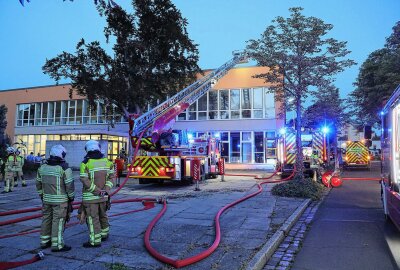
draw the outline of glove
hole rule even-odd
[[[73,204],[72,206],[73,199],[71,200],[70,198],[68,201],[68,207],[67,211],[70,213],[72,213],[74,209],[73,208]]]
[[[106,209],[108,212],[111,208],[111,199],[109,196],[108,199],[106,202]]]
[[[103,190],[101,190],[99,194],[99,196],[103,198],[103,197],[108,196],[108,195],[107,191]]]

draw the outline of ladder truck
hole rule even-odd
[[[214,138],[210,136],[204,136],[200,138],[188,138],[186,131],[172,130],[176,117],[202,96],[212,89],[213,85],[237,64],[247,62],[247,57],[244,52],[234,51],[232,59],[203,77],[165,101],[139,117],[132,115],[129,116],[129,129],[130,140],[132,148],[140,149],[147,154],[135,156],[130,167],[131,172],[130,177],[139,179],[139,184],[154,183],[162,183],[166,180],[175,181],[179,181],[183,183],[192,183],[195,177],[200,179],[215,178],[219,175],[224,175],[224,160],[220,154],[220,142],[218,138]],[[193,164],[200,162],[200,172],[197,172]]]

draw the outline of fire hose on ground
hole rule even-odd
[[[257,184],[258,189],[259,190],[232,203],[227,205],[219,210],[215,218],[215,228],[216,232],[215,239],[212,245],[206,250],[197,255],[181,260],[174,260],[164,256],[157,252],[150,244],[150,238],[151,232],[157,222],[163,215],[167,209],[165,200],[162,201],[163,207],[159,214],[157,215],[147,227],[145,235],[145,245],[150,254],[154,257],[177,268],[189,265],[199,261],[207,257],[215,251],[219,244],[221,239],[220,225],[219,220],[223,212],[237,204],[242,202],[261,193],[263,189],[261,185],[269,183],[277,183],[286,181],[292,178],[295,172],[294,170],[291,175],[284,179],[272,181],[267,181]],[[126,199],[113,201],[113,203],[140,202],[139,201],[144,202],[145,207],[141,209],[128,211],[112,215],[110,217],[146,210],[154,207],[155,198],[137,198],[135,199]],[[19,262],[0,262],[0,270],[5,269],[9,269],[35,262],[43,258],[43,253],[35,255],[36,256],[31,259]],[[0,216],[11,215],[37,211],[41,209],[41,207],[35,207],[37,208],[32,208],[20,210],[14,210],[0,213]],[[37,214],[32,216],[17,218],[17,219],[1,222],[0,226],[37,218],[42,216],[42,214]],[[0,236],[0,239],[5,238],[28,234],[31,233],[38,232],[41,230],[34,230],[32,231],[19,233],[10,235]],[[128,171],[126,178],[119,188],[109,195],[114,195],[125,185],[129,178],[131,170],[132,164]],[[271,176],[264,178],[258,178],[257,175],[252,175],[256,179],[269,179],[278,173],[277,169]],[[78,224],[80,222],[68,223],[68,227]],[[138,142],[135,150],[134,157],[136,156],[139,144]],[[142,132],[139,138],[139,142],[144,132]],[[75,205],[79,204],[81,202],[74,202]],[[77,205],[73,208],[78,208]]]
[[[163,208],[161,210],[148,226],[145,233],[145,247],[153,257],[162,262],[170,265],[176,268],[179,268],[190,265],[204,259],[210,255],[216,250],[219,245],[221,238],[220,218],[223,213],[228,209],[244,201],[261,193],[263,189],[261,185],[271,183],[276,183],[283,182],[289,180],[294,176],[295,170],[293,170],[292,174],[288,177],[284,179],[272,181],[265,181],[261,183],[257,183],[258,190],[255,192],[246,196],[227,205],[220,209],[216,215],[214,220],[215,222],[215,239],[213,243],[209,248],[202,252],[194,256],[183,259],[177,260],[172,259],[161,254],[151,246],[150,239],[151,233],[158,220],[163,216],[167,209],[166,203],[163,204]],[[279,171],[277,170],[270,176],[264,179],[269,179],[273,177]]]
[[[30,259],[22,261],[14,262],[0,262],[0,270],[10,269],[30,264],[38,261],[44,258],[44,254],[41,250],[40,252]],[[42,209],[42,207],[36,207],[27,209],[19,210],[15,210],[3,212],[0,213],[0,216],[13,215],[18,214],[38,211]],[[0,226],[16,223],[32,219],[38,218],[42,216],[42,214],[37,214],[29,216],[6,221],[0,222]],[[136,199],[130,199],[118,200],[112,202],[114,203],[122,203],[136,201],[157,201],[153,198],[138,198]],[[110,197],[114,195],[122,189],[129,179],[130,174],[132,166],[132,163],[127,174],[126,178],[122,184],[113,192],[109,195]],[[145,131],[140,134],[135,150],[133,157],[134,158],[136,157],[139,147],[141,139]],[[28,232],[25,232],[1,237],[4,238],[28,234]],[[150,203],[145,203],[143,210],[152,208]],[[138,212],[134,210],[125,212],[125,214],[129,213]],[[73,202],[74,205],[80,204],[82,202]],[[33,233],[41,230],[34,230],[29,233]],[[117,213],[116,215],[121,215],[124,213]],[[77,223],[69,225],[70,226],[77,224]],[[74,210],[78,207],[74,206]],[[142,211],[141,209],[137,211]]]

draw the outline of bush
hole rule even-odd
[[[290,197],[309,198],[313,200],[320,200],[322,197],[324,190],[325,192],[325,188],[321,183],[316,182],[309,178],[303,180],[299,178],[296,178],[288,182],[280,184],[274,186],[271,191],[273,195],[277,196]]]

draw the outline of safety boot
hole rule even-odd
[[[85,242],[84,244],[83,242],[83,247],[86,248],[96,248],[101,247],[101,244],[102,243],[93,245],[89,242]]]
[[[52,252],[63,252],[71,250],[71,247],[66,245],[64,245],[63,248],[59,249],[51,249]]]
[[[109,236],[108,234],[107,236],[101,237],[101,241],[107,241]]]
[[[41,244],[40,247],[41,249],[45,249],[51,247],[51,242],[50,241],[45,244]]]

